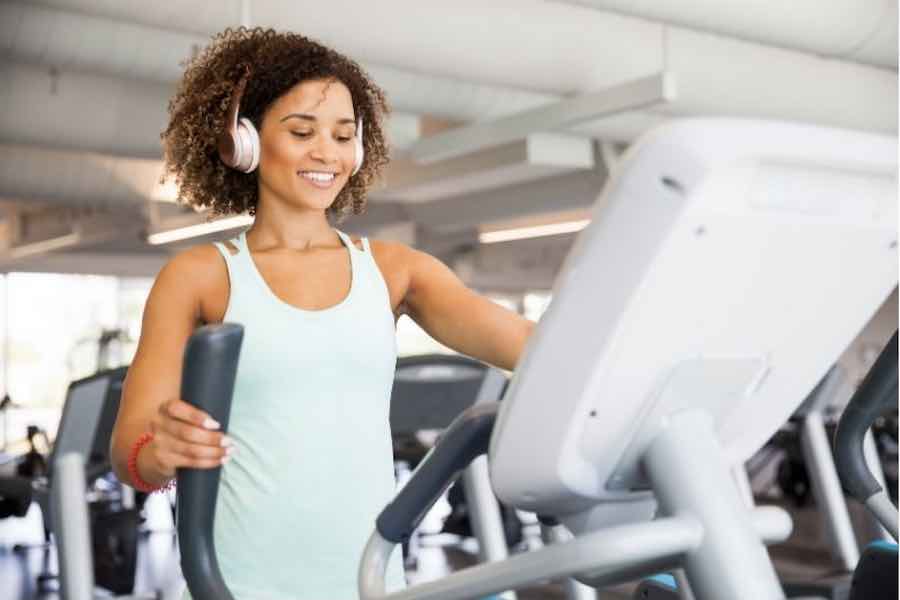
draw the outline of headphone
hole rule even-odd
[[[233,89],[232,95],[226,115],[226,129],[218,138],[218,152],[221,159],[227,166],[246,173],[252,173],[258,166],[260,154],[260,144],[259,135],[253,123],[247,118],[239,117],[239,104],[247,84],[249,77],[249,71]],[[363,121],[361,115],[357,122],[356,134],[354,139],[355,159],[354,168],[350,176],[355,175],[361,168],[364,158],[363,135]]]

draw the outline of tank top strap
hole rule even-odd
[[[359,251],[359,248],[355,245],[350,237],[346,234],[340,230],[336,229],[335,230],[347,248],[349,248],[351,252],[354,251]]]
[[[226,248],[223,242],[213,242],[214,246],[219,252],[227,264],[231,258],[229,250]]]
[[[230,264],[237,254],[238,254],[246,249],[246,243],[244,239],[244,231],[237,235],[239,236],[219,242],[213,242],[213,244],[223,256],[226,262]],[[229,245],[233,248],[231,249],[227,246]]]
[[[226,244],[231,244],[234,246],[234,239],[217,242],[213,242],[214,247],[219,251],[226,263],[226,264],[230,264],[233,258],[234,252],[227,247]]]
[[[348,235],[341,231],[337,229],[335,229],[339,236],[344,242],[347,246],[357,251],[372,255],[371,254],[370,245],[367,237],[362,237],[360,241],[361,241],[362,245],[362,250],[360,250]]]

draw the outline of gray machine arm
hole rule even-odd
[[[211,469],[177,469],[177,526],[182,570],[192,597],[196,600],[234,600],[224,581],[218,566],[213,540],[213,521],[221,467]],[[227,432],[233,391],[244,328],[234,323],[200,327],[189,340],[184,355],[181,395],[183,400],[204,411],[221,424],[221,432]]]
[[[421,462],[408,482],[389,505],[382,511],[376,522],[377,530],[385,540],[395,543],[406,541],[428,511],[459,472],[465,468],[476,458],[487,451],[499,404],[491,403],[472,406],[455,419],[436,445]]]
[[[896,509],[866,464],[863,448],[864,436],[876,418],[897,406],[898,388],[898,334],[895,332],[848,404],[840,420],[835,436],[835,462],[844,487],[856,498],[867,506],[896,540],[898,532],[898,517]]]

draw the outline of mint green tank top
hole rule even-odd
[[[275,296],[255,266],[243,233],[231,242],[238,249],[234,256],[223,244],[216,244],[227,264],[231,292],[224,321],[243,324],[245,330],[228,429],[237,449],[231,461],[223,466],[214,519],[214,545],[223,578],[237,600],[357,600],[357,573],[361,555],[381,509],[393,498],[395,490],[389,409],[396,359],[395,323],[385,282],[371,252],[367,238],[363,238],[363,251],[356,247],[345,233],[337,231],[350,256],[352,274],[350,292],[339,304],[315,312],[294,307]],[[389,560],[387,590],[405,588],[400,547]],[[186,590],[182,600],[191,599]]]

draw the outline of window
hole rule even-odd
[[[8,393],[14,403],[27,409],[8,411],[8,430],[11,441],[24,437],[26,424],[36,424],[47,430],[53,438],[69,382],[93,374],[101,366],[112,367],[130,363],[136,349],[143,307],[153,279],[41,273],[11,273],[0,278],[0,352],[3,393]],[[101,336],[108,342],[100,346]]]

